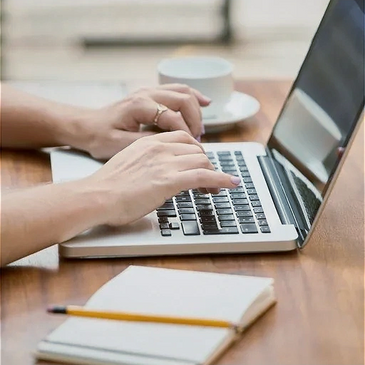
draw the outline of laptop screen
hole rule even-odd
[[[364,107],[364,5],[363,0],[332,0],[328,8],[311,46],[309,52],[280,115],[268,144],[269,148],[277,151],[288,160],[318,189],[319,194],[324,195],[329,182],[337,167],[342,154],[356,126]]]

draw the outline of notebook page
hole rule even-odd
[[[174,270],[132,266],[103,286],[90,300],[87,304],[89,308],[147,313],[161,315],[213,318],[239,322],[245,312],[256,298],[268,287],[272,285],[272,279]],[[47,341],[63,344],[78,345],[85,349],[92,348],[113,352],[114,351],[131,354],[141,354],[152,357],[183,362],[204,363],[226,339],[232,335],[230,330],[225,329],[129,322],[105,321],[97,319],[70,318],[48,337]]]

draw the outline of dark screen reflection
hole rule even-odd
[[[337,166],[341,148],[346,146],[363,108],[364,100],[364,8],[362,0],[333,0],[314,40],[310,51],[275,128],[273,135],[268,146],[278,150],[289,160],[323,192],[326,184]]]

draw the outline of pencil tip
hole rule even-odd
[[[66,314],[67,312],[67,310],[65,306],[50,306],[47,308],[47,312],[49,313],[58,314]]]

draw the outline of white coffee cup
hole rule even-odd
[[[229,102],[234,88],[232,72],[233,72],[233,65],[226,60],[218,57],[198,57],[193,57],[173,58],[162,60],[158,66],[159,84],[175,83],[186,84],[198,90],[204,95],[210,98],[212,101],[210,105],[202,109],[203,119],[213,119],[219,117],[224,111],[225,106]]]

